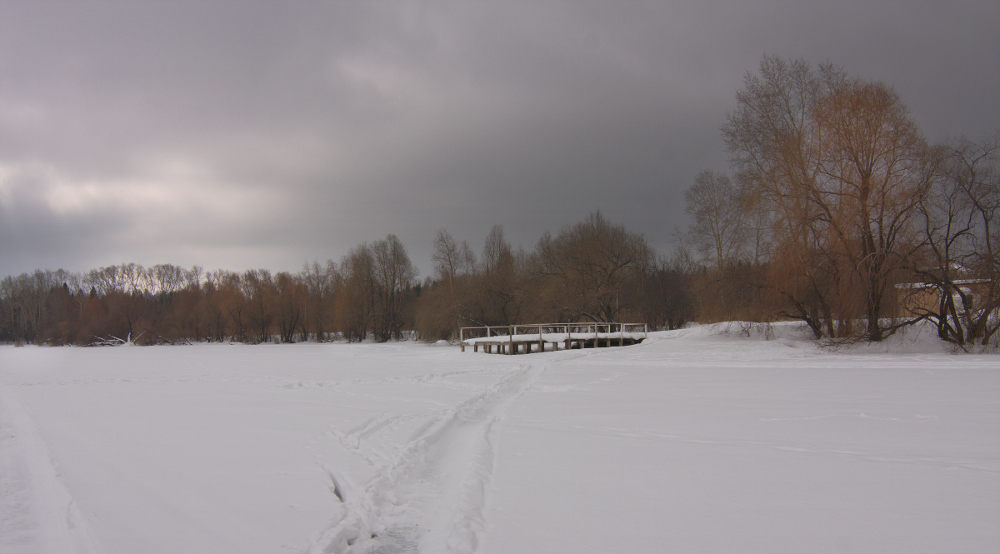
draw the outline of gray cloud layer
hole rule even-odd
[[[1000,127],[1000,46],[995,29],[1000,13],[994,2],[753,2],[547,3],[149,2],[0,3],[0,275],[57,267],[79,270],[128,261],[214,268],[296,270],[305,260],[338,258],[355,244],[395,232],[426,271],[434,229],[442,227],[478,246],[493,223],[503,224],[511,240],[529,248],[545,229],[555,231],[597,209],[667,249],[671,228],[684,225],[682,192],[701,168],[725,169],[726,157],[718,130],[746,71],[755,69],[763,53],[839,63],[853,74],[895,85],[932,141],[965,133],[974,137]]]

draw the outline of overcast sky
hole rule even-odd
[[[961,135],[978,138],[1000,127],[1000,4],[994,0],[919,1],[529,2],[98,2],[0,1],[0,276],[47,268],[80,271],[126,262],[238,270],[253,268],[298,271],[304,261],[338,259],[355,245],[396,233],[426,277],[435,229],[444,228],[478,252],[491,226],[501,224],[511,242],[530,250],[545,229],[555,233],[597,209],[667,252],[672,229],[686,226],[682,193],[701,169],[727,170],[727,157],[719,130],[747,71],[755,70],[764,53],[838,63],[851,74],[895,86],[930,141]]]

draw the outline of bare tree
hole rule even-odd
[[[524,256],[516,253],[504,235],[503,227],[495,224],[486,238],[477,278],[477,298],[474,303],[473,319],[483,324],[509,325],[520,322],[524,300],[523,275]]]
[[[450,290],[454,292],[454,283],[457,277],[472,270],[475,264],[475,257],[466,241],[458,245],[446,229],[438,229],[433,244],[432,260],[437,277],[448,286]]]
[[[445,229],[438,229],[433,244],[432,260],[434,264],[434,279],[428,279],[422,288],[415,309],[415,320],[416,328],[422,338],[429,340],[450,339],[457,335],[460,321],[473,319],[475,286],[471,282],[475,280],[476,260],[467,242],[457,243]]]
[[[944,170],[920,205],[924,243],[924,257],[913,264],[914,273],[922,282],[909,285],[909,310],[919,316],[934,320],[942,339],[963,347],[969,344],[987,345],[997,333],[1000,321],[997,315],[1000,305],[1000,229],[996,218],[1000,209],[1000,173],[997,166],[1000,155],[1000,134],[995,134],[978,144],[963,138],[946,148]]]
[[[623,226],[609,222],[600,212],[593,212],[583,221],[564,230],[554,238],[543,236],[536,249],[537,264],[536,271],[550,282],[545,294],[564,305],[557,310],[565,317],[576,319],[581,317],[599,321],[619,321],[624,314],[638,315],[640,308],[639,296],[646,273],[654,264],[654,252],[643,236],[626,230]]]
[[[713,261],[718,269],[722,270],[726,265],[739,259],[745,254],[751,234],[748,211],[743,208],[745,203],[740,190],[735,186],[727,175],[704,169],[696,178],[695,183],[685,192],[686,212],[694,218],[689,233],[691,240],[706,259]]]
[[[216,336],[221,339],[227,336],[233,341],[242,342],[248,342],[250,337],[251,323],[249,309],[248,295],[240,275],[234,272],[218,270],[208,276],[210,286],[215,289],[212,300],[216,311],[215,326],[217,332]]]
[[[723,132],[740,175],[755,193],[767,200],[762,206],[772,211],[776,249],[771,282],[786,298],[790,307],[788,314],[806,321],[817,335],[854,335],[853,318],[862,316],[865,322],[864,337],[878,342],[896,326],[885,327],[882,320],[895,273],[916,246],[913,223],[918,203],[926,192],[934,169],[926,145],[899,96],[885,85],[847,78],[841,70],[825,65],[814,71],[806,62],[764,57],[759,75],[748,75]]]
[[[373,339],[381,342],[401,337],[405,319],[405,306],[416,276],[416,272],[402,244],[396,236],[390,234],[383,240],[357,246],[344,257],[340,264],[340,281],[336,302],[339,324],[349,340],[364,340],[371,331]]]
[[[692,275],[679,260],[661,260],[648,272],[643,290],[643,320],[656,328],[679,329],[693,319],[694,311],[690,287]]]
[[[337,264],[329,259],[324,267],[317,262],[304,265],[300,278],[305,284],[309,300],[306,305],[304,317],[305,331],[307,335],[311,333],[315,340],[320,342],[325,341],[328,333],[334,329],[332,318],[334,312],[333,304],[338,276]]]
[[[277,317],[277,289],[273,278],[268,270],[264,269],[246,271],[242,276],[242,287],[248,303],[247,313],[250,319],[253,333],[250,337],[251,341],[257,343],[269,342],[273,325]]]
[[[306,306],[308,301],[308,294],[306,285],[299,277],[286,272],[279,272],[274,279],[274,291],[276,296],[275,300],[277,305],[277,319],[280,342],[287,343],[295,342],[297,335],[304,337],[305,317]]]
[[[879,83],[853,81],[821,99],[816,110],[816,132],[809,144],[816,152],[819,179],[810,193],[810,200],[820,213],[820,221],[831,230],[828,236],[834,250],[842,254],[855,274],[860,287],[869,340],[882,340],[885,331],[882,321],[886,297],[893,286],[893,276],[912,252],[916,242],[914,225],[917,208],[927,192],[936,168],[927,144],[909,115],[907,107],[894,91]]]
[[[737,94],[737,106],[721,129],[739,179],[748,192],[747,196],[758,201],[750,204],[755,210],[768,212],[768,216],[756,216],[756,220],[769,220],[772,225],[773,248],[770,284],[786,301],[787,309],[781,311],[782,315],[804,320],[818,337],[824,334],[823,321],[828,323],[828,332],[833,330],[830,303],[827,297],[828,283],[837,281],[837,267],[817,256],[818,238],[809,226],[818,212],[810,203],[808,192],[816,184],[816,163],[807,147],[806,139],[814,127],[812,117],[818,100],[846,78],[841,70],[833,66],[820,66],[818,71],[803,59],[788,60],[775,56],[764,56],[757,73],[748,72],[744,80],[744,86]]]
[[[409,258],[403,245],[395,235],[389,234],[384,240],[375,242],[371,246],[374,262],[374,293],[375,303],[373,333],[378,342],[402,338],[402,330],[404,323],[404,304],[416,278],[417,273]]]
[[[170,264],[158,264],[148,269],[150,283],[152,292],[170,294],[182,289],[185,285],[186,280],[186,273],[184,269]]]
[[[374,308],[373,284],[374,280],[374,262],[372,254],[367,244],[362,244],[354,248],[345,255],[339,264],[339,276],[335,301],[335,308],[337,325],[348,341],[360,341],[366,338],[370,329]]]

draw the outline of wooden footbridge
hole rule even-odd
[[[547,345],[551,345],[550,351],[559,350],[561,345],[565,349],[575,349],[633,345],[639,343],[648,336],[648,326],[643,323],[625,323],[592,322],[586,323],[529,324],[525,325],[466,327],[460,328],[460,344],[462,353],[467,346],[472,346],[475,352],[482,346],[483,352],[513,355],[521,353],[544,352]]]

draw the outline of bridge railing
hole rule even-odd
[[[566,334],[570,339],[575,335],[580,338],[616,335],[624,336],[641,333],[644,339],[648,336],[648,326],[644,323],[592,322],[577,322],[573,323],[551,323],[460,327],[460,343],[464,344],[465,340],[498,337],[506,338],[523,335],[538,335],[540,339],[547,334]]]

